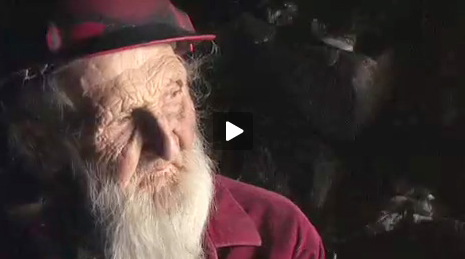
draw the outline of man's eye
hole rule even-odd
[[[180,93],[182,93],[183,82],[180,80],[176,80],[178,81],[173,82],[173,90],[170,94],[170,97],[173,98],[177,97]]]
[[[178,96],[182,91],[180,88],[179,90],[177,90],[173,91],[170,95],[171,98],[174,98]]]
[[[130,121],[131,119],[132,121],[132,119],[131,115],[129,115],[121,117],[118,121],[119,124],[124,124]]]

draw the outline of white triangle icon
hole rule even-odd
[[[231,123],[228,121],[226,121],[226,141],[230,141],[232,139],[236,137],[244,132],[244,130]]]

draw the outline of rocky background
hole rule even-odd
[[[465,258],[465,237],[464,233],[465,203],[461,201],[465,194],[465,88],[464,61],[465,55],[465,4],[451,1],[415,0],[346,1],[340,0],[199,0],[195,1],[177,0],[176,4],[189,13],[200,32],[214,32],[219,36],[215,43],[198,45],[195,55],[207,57],[203,69],[205,80],[199,87],[205,94],[203,105],[205,124],[209,126],[209,113],[216,111],[248,111],[254,113],[254,150],[213,152],[223,174],[282,193],[299,205],[317,227],[326,243],[328,258]],[[0,8],[0,29],[21,28],[24,32],[32,30],[31,17],[45,17],[47,10],[45,2],[8,0]],[[4,173],[2,187],[3,204],[10,204],[17,200],[33,199],[34,182]],[[34,35],[20,33],[17,38],[30,43],[21,45],[0,36],[0,46],[18,52],[41,47],[34,44]],[[7,71],[14,66],[6,53],[0,56],[0,70]],[[30,197],[18,196],[26,188],[31,191]]]

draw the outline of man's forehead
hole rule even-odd
[[[56,77],[61,80],[75,81],[83,86],[90,85],[97,85],[102,84],[123,74],[133,71],[143,75],[145,73],[152,73],[155,71],[149,71],[157,68],[161,69],[165,65],[169,63],[174,73],[181,74],[185,74],[184,68],[174,51],[171,45],[164,44],[155,45],[135,48],[76,60],[65,66],[57,72]]]

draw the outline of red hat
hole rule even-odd
[[[61,0],[49,26],[46,37],[48,49],[52,58],[67,59],[100,54],[146,45],[177,42],[177,50],[184,51],[192,47],[192,43],[196,41],[213,40],[215,35],[201,35],[197,34],[187,14],[178,9],[168,0]]]

